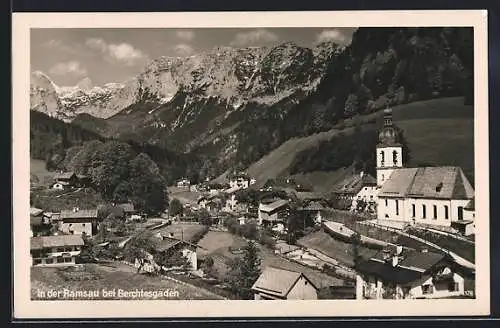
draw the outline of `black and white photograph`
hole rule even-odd
[[[402,305],[439,315],[441,301],[443,314],[458,311],[487,313],[489,277],[488,236],[489,213],[488,208],[487,98],[481,89],[487,73],[478,38],[484,31],[473,25],[483,17],[479,11],[471,11],[472,23],[445,23],[437,14],[426,16],[431,25],[406,26],[403,15],[392,26],[357,20],[314,19],[312,25],[284,25],[228,26],[212,19],[208,25],[151,26],[145,13],[140,24],[118,26],[100,25],[101,17],[81,23],[66,16],[68,27],[45,19],[46,26],[31,25],[24,34],[27,63],[18,58],[24,77],[17,92],[22,95],[14,128],[27,139],[17,146],[20,182],[16,184],[23,196],[16,199],[15,205],[26,209],[16,211],[14,232],[17,258],[22,258],[23,298],[33,307],[44,305],[61,316],[54,304],[59,303],[77,308],[80,301],[97,307],[96,300],[131,304],[129,315],[140,306],[145,314],[151,301],[182,304],[183,316],[190,316],[190,301],[239,301],[269,311],[302,300],[312,312],[335,316],[334,300],[346,307],[388,311]],[[213,303],[203,312],[226,313]],[[155,316],[167,310],[160,304]]]

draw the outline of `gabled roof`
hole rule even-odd
[[[424,198],[451,199],[470,199],[474,197],[474,191],[471,185],[459,167],[451,166],[444,166],[442,167],[433,167],[403,168],[394,170],[389,178],[384,184],[379,192],[379,197],[401,197]]]
[[[199,245],[188,242],[188,241],[170,237],[162,235],[162,239],[158,239],[154,241],[155,249],[158,252],[162,252],[170,249],[176,246],[180,245],[184,245],[191,246],[197,248],[201,248]]]
[[[324,209],[324,206],[319,202],[313,202],[315,201],[311,202],[305,207],[301,210],[310,211],[319,211]]]
[[[135,210],[134,205],[131,203],[124,203],[117,205],[122,208],[125,212],[134,212]]]
[[[72,178],[75,174],[76,173],[71,171],[69,172],[57,173],[54,177],[55,180],[68,180]]]
[[[305,274],[298,272],[283,269],[269,266],[266,267],[252,287],[253,290],[259,291],[279,297],[286,297],[290,291],[294,286],[300,277],[304,277],[313,287],[317,289],[317,288]]]
[[[423,252],[404,250],[396,267],[392,266],[391,259],[387,262],[384,261],[384,255],[383,250],[369,259],[361,260],[356,267],[358,271],[366,274],[370,274],[378,277],[384,281],[398,283],[407,283],[419,279],[421,275],[428,272],[444,259],[447,257],[442,254],[430,252]],[[390,254],[390,258],[392,258],[392,254]]]
[[[89,218],[89,219],[93,218],[97,218],[97,209],[89,209],[87,210],[80,210],[76,211],[72,210],[62,210],[60,216],[61,219],[74,218]]]
[[[261,203],[259,207],[260,210],[266,212],[270,212],[275,210],[288,204],[289,203],[288,200],[285,200],[281,199],[268,204],[263,204]]]
[[[30,241],[30,250],[36,250],[46,248],[68,246],[83,246],[84,242],[82,237],[78,235],[58,235],[54,236],[48,236],[32,237]]]
[[[369,174],[362,174],[364,175],[358,174],[354,174],[346,178],[339,183],[334,187],[334,193],[340,193],[357,194],[363,187],[368,186],[376,186],[377,182],[375,178]]]
[[[36,208],[32,207],[30,209],[30,216],[40,216],[42,215],[44,211],[41,209]]]

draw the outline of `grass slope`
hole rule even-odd
[[[393,117],[395,124],[403,128],[410,147],[412,159],[409,165],[413,166],[424,163],[438,165],[456,165],[461,167],[473,183],[474,175],[474,113],[473,106],[464,105],[461,97],[427,100],[393,107]],[[314,147],[323,141],[329,140],[341,131],[346,134],[353,133],[353,120],[345,120],[346,128],[342,130],[334,129],[306,137],[290,139],[249,167],[247,172],[261,183],[265,183],[268,179],[288,174],[288,169],[299,152]],[[333,181],[337,181],[339,172],[320,173],[312,172],[303,175],[308,179],[315,182],[315,186],[319,191],[327,189]],[[382,111],[361,117],[362,121],[368,123],[380,116]]]

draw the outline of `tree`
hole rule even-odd
[[[253,293],[251,289],[252,286],[258,278],[260,274],[260,268],[261,260],[258,253],[258,249],[254,243],[251,241],[245,246],[243,257],[237,257],[229,262],[229,266],[230,268],[224,280],[228,285],[231,292],[241,299],[253,299]]]
[[[208,226],[212,225],[212,218],[211,218],[209,213],[208,212],[205,208],[203,208],[198,211],[198,219],[200,224]]]
[[[251,222],[253,223],[248,223],[242,226],[242,234],[245,238],[254,240],[257,239],[258,233],[257,227],[256,223],[255,223]]]
[[[181,202],[176,198],[172,199],[169,205],[169,215],[172,216],[181,215],[183,211],[183,207]]]
[[[214,259],[210,256],[209,256],[203,261],[202,268],[202,269],[204,273],[207,277],[213,278],[217,277],[218,272],[214,265],[215,264]]]
[[[356,266],[360,258],[360,253],[359,251],[361,243],[361,237],[358,233],[354,233],[351,237],[351,239],[350,241],[352,246],[353,260],[353,261]]]
[[[125,256],[127,260],[133,261],[137,258],[142,264],[147,257],[147,255],[153,253],[155,248],[154,246],[153,239],[154,237],[150,231],[146,231],[137,235],[133,237],[128,242],[125,247]],[[140,268],[137,270],[140,271]]]

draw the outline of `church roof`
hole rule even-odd
[[[475,198],[472,198],[469,202],[464,209],[469,210],[474,210],[475,208]]]
[[[403,168],[394,170],[389,179],[383,185],[379,193],[379,197],[401,197],[424,198],[451,199],[472,199],[474,196],[474,189],[464,174],[461,168],[453,166],[444,166],[442,167],[433,167]]]

